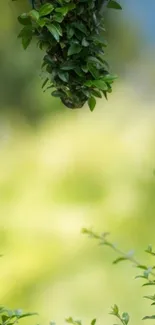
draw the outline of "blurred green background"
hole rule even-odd
[[[109,314],[110,306],[115,303],[131,314],[132,324],[140,324],[144,309],[146,314],[151,312],[149,304],[141,298],[152,290],[141,288],[141,283],[133,280],[138,271],[124,264],[112,267],[111,263],[115,255],[107,249],[98,247],[96,243],[84,237],[80,232],[82,227],[92,227],[99,231],[111,231],[111,241],[117,242],[124,250],[135,249],[138,257],[144,261],[143,249],[150,243],[155,244],[154,230],[155,226],[155,178],[154,174],[155,162],[155,95],[154,91],[155,77],[154,50],[153,39],[143,32],[147,27],[147,18],[143,27],[139,18],[141,11],[140,5],[136,7],[137,13],[133,21],[133,7],[129,7],[124,3],[124,11],[106,16],[108,45],[107,53],[113,72],[119,74],[120,78],[115,84],[113,94],[109,97],[109,101],[99,100],[95,111],[91,113],[87,107],[77,111],[65,108],[59,101],[52,98],[49,93],[43,93],[41,89],[40,69],[42,54],[36,48],[35,44],[24,53],[17,36],[19,29],[16,19],[17,15],[26,6],[26,2],[13,3],[9,0],[1,0],[0,23],[0,64],[1,68],[0,81],[0,251],[5,256],[1,259],[0,278],[1,287],[0,294],[1,303],[13,308],[22,308],[27,311],[39,311],[41,317],[29,320],[30,324],[47,324],[51,319],[61,324],[67,316],[83,319],[84,324],[89,324],[91,318],[97,317],[99,323],[113,324],[113,320]]]

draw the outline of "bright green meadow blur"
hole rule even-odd
[[[117,303],[123,311],[127,311],[132,315],[131,324],[139,325],[144,314],[151,313],[148,302],[142,299],[142,295],[150,294],[151,290],[142,288],[140,280],[134,280],[134,276],[138,274],[137,270],[127,263],[112,266],[112,262],[116,255],[107,248],[98,246],[96,242],[81,234],[81,227],[92,227],[98,231],[110,231],[111,242],[117,242],[120,247],[126,251],[135,248],[136,256],[144,262],[148,258],[143,252],[149,243],[155,244],[155,178],[154,174],[155,162],[155,99],[154,92],[155,72],[153,58],[153,51],[147,49],[138,23],[127,21],[123,12],[107,17],[109,45],[108,51],[113,72],[120,76],[108,101],[98,100],[97,107],[92,114],[86,106],[80,110],[70,110],[64,107],[59,100],[51,98],[50,92],[42,93],[41,86],[40,69],[42,54],[33,46],[24,52],[17,37],[19,27],[16,18],[18,14],[24,7],[24,2],[19,4],[10,0],[1,0],[0,25],[0,64],[1,68],[0,81],[0,251],[3,255],[0,261],[0,303],[12,308],[22,308],[26,311],[39,311],[40,316],[29,319],[29,325],[46,324],[53,320],[62,325],[65,317],[71,316],[83,320],[83,324],[89,324],[92,318],[97,317],[99,324],[109,325],[116,321],[109,314],[111,305]]]

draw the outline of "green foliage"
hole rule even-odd
[[[70,108],[81,108],[88,101],[89,108],[92,112],[95,108],[96,102],[95,97],[102,98],[103,94],[107,100],[107,94],[112,92],[112,84],[116,76],[109,73],[107,63],[104,59],[104,49],[107,45],[104,36],[105,29],[103,15],[101,8],[104,6],[109,8],[118,9],[122,9],[119,3],[111,0],[107,2],[107,0],[101,2],[98,0],[47,0],[33,3],[33,9],[26,13],[22,13],[18,18],[19,23],[24,26],[19,34],[19,38],[21,38],[24,49],[26,50],[34,37],[37,41],[38,47],[45,52],[42,67],[43,71],[47,75],[43,84],[44,90],[53,88],[52,95],[60,98],[64,105]]]
[[[137,260],[134,256],[134,252],[130,251],[126,253],[121,250],[114,244],[110,242],[106,237],[110,234],[108,233],[104,233],[100,234],[96,233],[91,230],[84,228],[83,227],[82,232],[82,233],[87,235],[92,238],[98,240],[99,244],[100,245],[104,246],[108,246],[114,250],[119,256],[113,261],[113,264],[117,264],[120,262],[124,261],[128,261],[132,262],[133,266],[142,270],[143,270],[142,274],[137,275],[134,279],[140,278],[145,279],[146,282],[142,285],[143,287],[148,286],[154,286],[155,284],[155,273],[153,270],[155,269],[155,265],[150,266],[146,265],[144,265],[138,261]],[[129,321],[130,318],[128,313],[123,311],[122,315],[120,314],[119,309],[117,305],[114,305],[110,313],[111,314],[115,316],[120,320],[123,325],[127,325]],[[151,305],[155,305],[155,295],[147,295],[143,297],[152,301]],[[154,256],[155,256],[155,253],[154,253],[151,245],[149,245],[145,252]],[[144,316],[142,320],[155,319],[155,315],[150,315],[152,316]]]
[[[0,324],[3,325],[13,325],[18,323],[20,319],[31,316],[36,315],[38,314],[34,313],[24,313],[21,309],[17,310],[11,310],[6,308],[2,306],[0,308]]]
[[[91,230],[84,228],[81,233],[88,235],[92,238],[98,240],[99,244],[103,246],[108,246],[114,250],[118,254],[119,254],[118,258],[114,260],[113,264],[117,264],[120,262],[127,260],[131,262],[137,268],[144,270],[142,274],[136,276],[135,278],[141,278],[146,280],[147,282],[144,283],[143,286],[150,285],[155,285],[155,274],[153,271],[155,267],[154,265],[150,267],[151,266],[144,265],[140,263],[135,259],[133,250],[126,253],[121,250],[115,245],[107,239],[108,233],[104,233],[100,234],[96,233]],[[13,325],[19,322],[20,319],[31,316],[38,315],[35,313],[24,313],[21,309],[13,311],[3,307],[0,307],[0,325]],[[115,304],[111,309],[110,314],[115,316],[119,321],[123,325],[128,325],[130,318],[129,314],[126,312],[120,313],[119,307]],[[75,320],[71,317],[66,318],[66,323],[74,325],[82,325],[81,320]],[[145,299],[151,300],[151,305],[155,305],[155,295],[150,295],[144,296]],[[143,316],[143,320],[155,320],[155,316],[154,314],[150,316]],[[153,246],[149,245],[145,252],[149,254],[152,253],[152,247]],[[96,318],[92,320],[90,325],[96,325]],[[51,321],[50,325],[55,325],[55,323]],[[154,255],[154,253],[150,255]],[[114,324],[117,325],[119,324]]]

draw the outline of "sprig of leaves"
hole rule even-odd
[[[0,308],[0,324],[3,325],[13,325],[18,323],[20,319],[36,315],[39,315],[36,313],[24,313],[21,309],[15,310],[11,310],[2,306]]]
[[[155,265],[151,266],[151,267],[141,263],[136,259],[134,255],[134,251],[130,251],[126,253],[118,248],[118,247],[107,239],[109,233],[102,233],[100,234],[93,231],[91,229],[83,228],[82,233],[87,235],[91,238],[96,239],[101,246],[107,246],[109,247],[118,254],[118,256],[113,262],[113,264],[117,264],[123,261],[130,261],[137,268],[142,269],[143,273],[136,276],[135,279],[140,278],[145,280],[144,284],[142,285],[143,287],[148,286],[155,286],[155,274],[153,270],[155,269]],[[129,316],[127,313],[123,313],[122,316],[120,316],[118,307],[119,306],[115,305],[113,306],[111,314],[115,315],[123,324],[123,325],[127,325],[127,324],[129,320]],[[151,245],[149,245],[145,252],[150,255],[155,256],[155,254]],[[151,295],[147,296],[143,297],[152,301],[151,305],[155,305],[155,295]],[[147,316],[143,317],[143,320],[150,319],[155,319],[155,315],[150,315],[152,316]]]
[[[111,309],[111,310],[110,314],[115,316],[116,317],[118,318],[123,325],[128,325],[129,320],[130,318],[128,313],[127,312],[123,312],[122,315],[120,314],[119,307],[115,304]]]
[[[33,9],[28,12],[21,14],[18,18],[19,22],[23,27],[19,34],[19,38],[21,38],[24,49],[27,49],[33,38],[36,39],[39,48],[45,52],[43,60],[42,68],[46,75],[42,88],[45,90],[51,88],[53,97],[59,97],[64,104],[70,108],[81,108],[87,101],[91,111],[95,110],[96,98],[102,98],[103,95],[107,100],[108,94],[112,92],[112,85],[116,77],[109,72],[108,63],[104,60],[105,48],[107,45],[104,34],[105,30],[103,15],[101,11],[102,4],[108,8],[117,9],[121,9],[119,2],[111,0],[57,0],[49,0],[33,1]]]

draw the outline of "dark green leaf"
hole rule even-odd
[[[50,14],[54,9],[53,5],[50,3],[46,3],[40,7],[39,12],[40,17],[45,16]]]
[[[30,44],[32,40],[32,35],[24,35],[26,36],[22,37],[22,44],[24,49],[27,49]]]
[[[149,319],[155,319],[155,315],[151,315],[153,316],[146,316],[142,319],[144,320]]]
[[[74,30],[71,26],[67,25],[67,36],[69,39],[73,37],[74,33]]]
[[[2,315],[1,318],[3,323],[5,323],[10,317],[6,315]]]
[[[62,96],[62,92],[60,91],[56,91],[56,90],[52,92],[52,96],[57,97],[61,97]]]
[[[77,68],[76,66],[74,70],[78,76],[83,77],[84,76],[83,72],[79,66],[77,66]]]
[[[61,67],[61,69],[66,71],[73,70],[75,69],[76,65],[77,64],[73,61],[66,61],[66,63],[64,63]]]
[[[42,86],[42,90],[44,88],[47,83],[49,79],[50,78],[46,78],[43,83]]]
[[[18,17],[18,19],[19,23],[23,25],[31,25],[31,19],[28,14],[24,13],[22,14]]]
[[[73,3],[69,3],[67,6],[68,12],[76,8],[76,5]]]
[[[88,104],[91,111],[93,111],[96,105],[96,100],[92,95],[88,100]]]
[[[94,96],[98,98],[102,98],[102,96],[99,90],[92,89],[91,92]]]
[[[56,13],[55,15],[54,13],[53,19],[58,22],[61,23],[63,21],[64,17],[61,13]]]
[[[66,318],[66,322],[69,323],[74,324],[74,321],[72,317],[68,317],[70,318]]]
[[[80,53],[80,52],[82,49],[81,45],[77,44],[71,44],[68,50],[68,54],[67,52],[68,56],[69,56]]]
[[[124,257],[120,257],[113,261],[113,264],[116,264],[122,261],[124,261],[128,259]],[[101,90],[105,90],[107,89],[103,89]],[[105,85],[106,85],[106,84],[105,83]]]
[[[48,27],[47,28],[49,31],[53,36],[57,42],[59,42],[59,38],[60,34],[58,29],[57,28],[54,24],[50,24],[46,26]]]
[[[95,325],[96,323],[96,319],[94,319],[91,321],[91,325]]]
[[[116,9],[122,9],[122,8],[119,3],[113,0],[110,0],[108,3],[107,7],[109,8]]]
[[[155,295],[147,295],[149,296],[144,296],[144,298],[149,299],[155,301]]]
[[[92,62],[101,66],[103,66],[103,62],[99,59],[97,57],[89,56],[88,55],[87,62]]]
[[[86,35],[88,34],[88,31],[86,27],[82,22],[78,21],[79,22],[76,22],[72,24],[75,28],[79,30]]]
[[[82,71],[86,73],[88,72],[88,67],[86,66],[82,66]]]
[[[97,69],[93,66],[93,64],[88,62],[87,66],[89,71],[94,78],[97,79],[99,78],[99,73]]]
[[[142,285],[145,286],[154,286],[155,284],[155,282],[153,280],[152,282],[148,282]]]
[[[93,40],[98,43],[101,44],[102,44],[102,46],[106,47],[107,46],[107,42],[104,38],[104,37],[99,34],[99,36],[97,33],[96,35],[92,36],[92,40]]]
[[[138,265],[135,267],[142,269],[147,270],[147,267],[144,265]]]
[[[68,72],[65,72],[62,71],[58,72],[58,75],[61,80],[65,82],[68,82],[69,78],[69,76]]]

